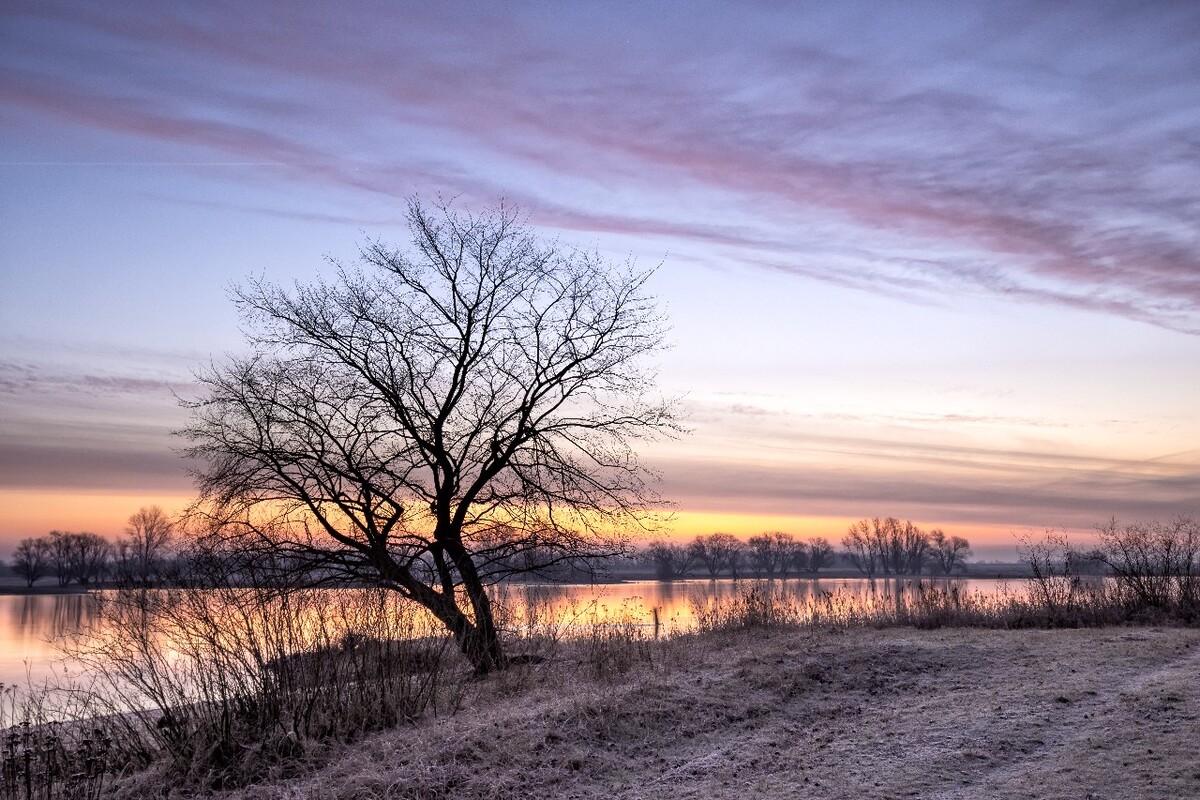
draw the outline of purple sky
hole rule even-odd
[[[182,421],[170,389],[186,393],[190,368],[241,346],[226,287],[251,273],[285,281],[319,274],[325,255],[350,258],[365,235],[403,242],[403,198],[455,194],[467,206],[508,196],[551,236],[663,267],[654,286],[673,318],[676,347],[663,361],[663,387],[686,393],[694,435],[649,451],[685,514],[681,534],[705,532],[703,514],[808,519],[810,526],[887,513],[1003,537],[1009,530],[1200,512],[1200,4],[1190,3],[456,4],[289,3],[7,3],[0,12],[0,500],[0,541],[78,522],[80,503],[98,509],[89,526],[110,533],[144,500],[170,504],[190,491],[168,431]]]

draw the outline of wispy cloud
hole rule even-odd
[[[112,352],[104,365],[61,357],[48,361],[35,353],[20,359],[0,361],[0,483],[7,490],[63,490],[168,491],[185,492],[191,487],[186,464],[175,451],[170,431],[181,425],[184,417],[175,400],[175,392],[186,394],[191,389],[186,356],[151,352],[138,354],[125,352],[115,359]]]
[[[890,442],[844,440],[836,443],[813,441],[811,454],[820,454],[824,461],[742,460],[721,457],[654,460],[665,476],[664,490],[686,509],[727,512],[823,515],[849,517],[894,514],[923,518],[952,518],[967,522],[1038,527],[1065,525],[1086,528],[1111,516],[1128,519],[1155,519],[1200,512],[1195,498],[1200,497],[1200,450],[1169,462],[1117,462],[1105,459],[1055,458],[1046,454],[980,450],[956,451]]]
[[[1134,441],[1150,438],[1127,433],[1152,427],[1157,423],[1006,415],[961,411],[921,413],[796,412],[747,400],[727,402],[724,397],[692,400],[695,439],[656,447],[649,458],[664,477],[663,491],[689,510],[852,518],[880,514],[906,515],[916,519],[949,519],[991,525],[1088,527],[1109,517],[1148,519],[1200,513],[1200,451],[1160,435],[1147,455],[1146,440],[1135,454],[1088,446],[1107,428],[1117,428]]]
[[[923,302],[961,291],[1090,309],[1200,333],[1200,157],[1200,53],[1190,32],[1200,27],[1200,10],[1186,5],[1158,6],[1154,14],[1108,6],[937,9],[945,25],[915,30],[910,10],[880,6],[871,28],[829,9],[802,12],[711,5],[705,13],[722,19],[719,37],[678,6],[644,17],[632,5],[545,19],[532,12],[449,5],[350,14],[316,6],[284,14],[265,6],[231,9],[105,9],[39,3],[12,14],[3,97],[12,106],[135,137],[195,147],[251,163],[270,163],[289,180],[394,196],[424,187],[486,199],[520,172],[522,189],[509,191],[551,226],[669,238],[723,248],[731,260]],[[50,35],[58,51],[36,56]]]

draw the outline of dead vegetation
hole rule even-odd
[[[1184,769],[1186,749],[1200,734],[1198,697],[1190,681],[1200,658],[1200,632],[1192,628],[1116,627],[1127,620],[1121,590],[1103,582],[1073,587],[1069,615],[1040,601],[1038,593],[984,594],[927,584],[865,596],[832,592],[801,604],[778,583],[752,581],[730,598],[693,597],[695,629],[666,638],[629,616],[590,617],[578,608],[570,625],[533,605],[497,615],[511,643],[508,669],[480,677],[450,643],[415,617],[400,615],[379,592],[302,592],[285,597],[232,587],[220,603],[210,594],[136,592],[137,602],[108,611],[127,615],[90,653],[94,690],[74,694],[78,726],[55,726],[53,759],[15,738],[5,754],[4,798],[74,796],[68,755],[79,749],[78,732],[106,741],[104,759],[88,784],[118,797],[190,797],[225,791],[229,797],[580,797],[723,796],[752,790],[763,796],[1029,796],[1032,787],[1072,777],[1099,796],[1157,797],[1155,786],[1200,790],[1200,769]],[[1105,795],[1110,764],[1094,757],[1101,746],[1140,778],[1120,794]],[[10,702],[5,719],[18,724],[31,715]]]
[[[792,630],[709,633],[670,641],[617,680],[593,678],[565,661],[531,673],[520,692],[490,677],[468,708],[451,719],[389,731],[343,748],[322,768],[303,778],[226,795],[230,798],[288,798],[595,797],[626,798],[759,796],[764,797],[1149,798],[1195,796],[1200,790],[1200,769],[1193,750],[1200,739],[1200,692],[1192,679],[1200,662],[1200,632],[1191,629],[977,630],[916,631],[911,629]]]

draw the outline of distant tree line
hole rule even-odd
[[[727,533],[698,536],[690,543],[674,543],[663,540],[652,541],[641,553],[643,561],[652,565],[659,580],[671,580],[699,574],[708,576],[786,578],[796,575],[812,575],[840,561],[856,569],[867,577],[913,575],[931,572],[948,576],[963,572],[972,553],[968,540],[960,536],[951,536],[938,529],[926,532],[910,521],[875,517],[852,523],[842,541],[843,550],[839,552],[823,536],[801,540],[789,533],[773,531],[750,537],[744,541]]]
[[[76,584],[86,587],[108,580],[124,585],[145,586],[155,585],[163,579],[171,554],[174,525],[160,507],[150,506],[141,509],[130,517],[123,535],[114,542],[99,534],[88,532],[51,531],[46,536],[25,538],[18,544],[9,567],[31,587],[41,578],[54,577],[60,587]]]
[[[960,536],[948,536],[939,529],[926,532],[910,521],[902,521],[893,517],[873,517],[852,524],[842,542],[847,560],[866,577],[919,574],[931,570],[946,575],[965,570],[965,562],[972,554],[969,541]]]
[[[752,576],[786,578],[794,574],[812,574],[833,563],[833,547],[825,538],[817,537],[801,541],[789,533],[774,531],[751,537],[744,542],[730,534],[720,532],[697,537],[689,544],[675,543],[659,540],[650,543],[643,551],[642,558],[654,567],[656,575],[661,581],[687,577],[697,570],[713,579],[723,574],[733,577]]]

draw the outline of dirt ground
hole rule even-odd
[[[786,798],[1104,798],[1200,798],[1200,630],[1110,627],[1087,630],[855,630],[840,632],[773,631],[686,638],[652,651],[652,662],[638,661],[625,673],[595,681],[583,668],[543,667],[521,679],[508,675],[481,689],[471,708],[450,718],[389,732],[345,747],[336,760],[300,780],[248,789],[234,796],[245,798]]]

